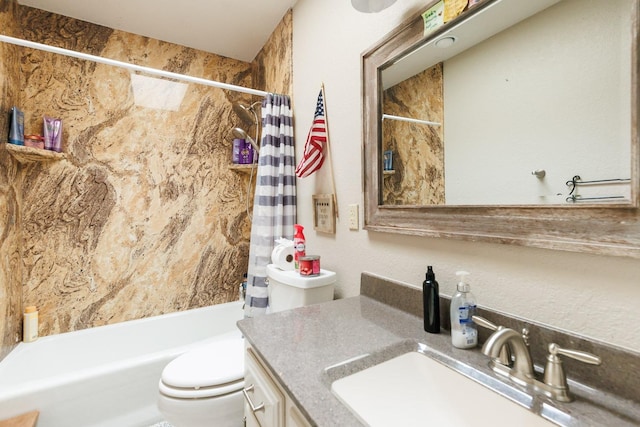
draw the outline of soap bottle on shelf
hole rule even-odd
[[[432,333],[440,333],[440,316],[439,293],[439,286],[437,281],[436,281],[432,266],[428,266],[425,280],[423,283],[423,297],[424,331]]]
[[[299,272],[299,258],[306,255],[305,244],[305,237],[303,231],[304,227],[298,223],[294,225],[295,232],[293,242],[294,240],[294,254],[295,270]]]
[[[477,346],[478,335],[477,334],[477,328],[472,319],[476,309],[476,303],[475,298],[470,291],[470,287],[465,278],[470,274],[465,271],[459,271],[455,274],[460,277],[457,286],[457,291],[451,301],[450,312],[452,343],[454,347],[465,349]]]

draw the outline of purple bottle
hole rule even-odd
[[[242,164],[252,164],[253,162],[254,151],[253,147],[250,143],[245,141],[244,147],[241,151],[240,162]]]
[[[242,164],[242,152],[244,149],[246,145],[246,141],[243,139],[234,139],[233,141],[232,162],[235,164]]]

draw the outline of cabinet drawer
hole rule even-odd
[[[253,414],[261,427],[275,427],[284,425],[284,406],[285,398],[277,386],[271,379],[249,347],[246,352],[245,383],[244,393],[246,402],[245,411],[249,414]]]

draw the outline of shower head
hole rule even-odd
[[[237,127],[232,130],[233,135],[237,138],[242,139],[249,141],[256,152],[257,153],[259,153],[259,147],[254,139],[249,136],[242,128]]]
[[[242,139],[246,139],[250,138],[248,135],[242,128],[236,127],[237,128],[233,128],[232,132],[235,137],[238,138]]]
[[[257,101],[259,102],[255,102],[249,106],[239,103],[233,103],[233,109],[236,115],[244,122],[248,124],[253,125],[257,124],[258,119],[254,107],[261,102]]]
[[[234,104],[233,106],[233,110],[236,115],[245,123],[247,124],[254,125],[255,124],[255,120],[253,114],[251,113],[249,108],[244,105],[240,104]]]

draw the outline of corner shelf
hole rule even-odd
[[[244,173],[248,173],[254,170],[257,170],[258,165],[259,164],[256,163],[252,164],[233,164],[229,165],[229,169],[230,169],[237,172]]]
[[[386,176],[392,175],[395,174],[395,170],[383,170],[383,175]]]
[[[24,164],[36,162],[41,162],[58,161],[66,158],[66,154],[43,149],[15,145],[15,144],[6,143],[5,145],[7,150],[19,163]]]

